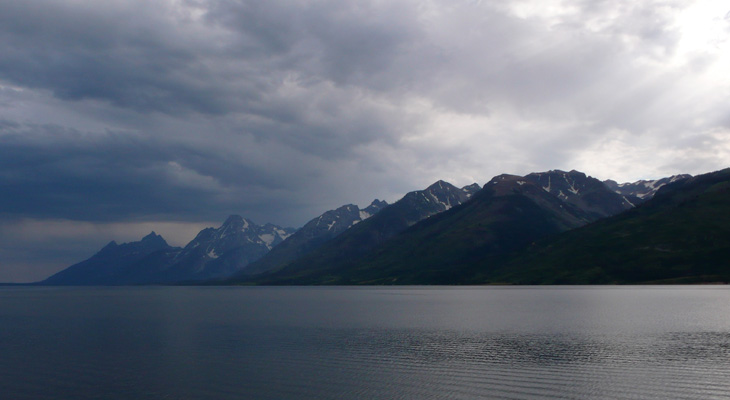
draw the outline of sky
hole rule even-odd
[[[730,7],[722,1],[544,0],[385,0],[239,1],[227,0],[0,0],[0,282],[34,282],[94,254],[109,241],[134,242],[154,229],[174,245],[185,245],[201,228],[220,225],[229,214],[238,214],[257,222],[297,227],[327,210],[351,203],[365,207],[375,198],[392,201],[441,179],[462,186],[475,182],[482,185],[500,173],[523,174],[554,169],[578,170],[597,178],[626,182],[685,173],[698,174],[730,167]]]

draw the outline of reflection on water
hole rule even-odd
[[[608,399],[727,398],[730,390],[730,323],[725,316],[730,294],[724,287],[680,288],[347,288],[16,288],[0,290],[0,387],[9,398],[18,399],[240,399],[482,399]]]

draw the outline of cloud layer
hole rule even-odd
[[[106,2],[51,0],[0,3],[0,231],[6,237],[21,224],[42,234],[44,220],[68,226],[68,237],[77,237],[77,224],[124,224],[127,233],[151,223],[214,224],[234,212],[258,221],[297,227],[325,210],[350,202],[363,205],[376,197],[392,200],[441,178],[461,185],[485,182],[498,173],[521,173],[558,168],[582,170],[590,175],[624,181],[714,170],[730,165],[730,43],[730,9],[709,1],[559,1],[309,1],[275,2],[211,0],[110,1]],[[0,278],[21,276],[21,252],[0,246]],[[30,235],[26,242],[13,244],[15,249],[48,246],[57,239],[35,240]],[[117,238],[79,239],[93,251],[98,242]]]

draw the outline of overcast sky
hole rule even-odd
[[[457,185],[484,184],[495,174],[577,169],[597,178],[624,181],[659,178],[679,173],[697,174],[730,167],[730,6],[721,1],[545,0],[348,1],[118,0],[0,0],[0,281],[34,281],[90,256],[110,240],[133,241],[155,229],[173,245],[183,245],[205,226],[219,226],[228,214],[239,214],[258,222],[297,227],[324,211],[350,202],[364,207],[375,198],[391,201],[442,178]]]

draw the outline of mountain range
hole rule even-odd
[[[295,261],[275,273],[256,278],[262,283],[271,284],[382,284],[457,283],[473,263],[485,257],[495,257],[515,250],[543,237],[575,228],[609,215],[629,209],[631,205],[601,182],[580,172],[550,171],[543,173],[520,176],[506,174],[495,177],[467,201],[413,224],[401,224],[398,230],[389,229],[388,223],[397,219],[392,216],[396,211],[411,210],[414,206],[406,200],[422,198],[417,194],[403,198],[400,209],[395,208],[400,202],[384,210],[369,222],[347,232],[306,256]],[[361,244],[370,238],[384,238],[370,243],[364,249]],[[442,183],[440,188],[449,188]]]
[[[271,258],[266,257],[259,262],[266,265],[267,269],[260,269],[256,272],[269,274],[286,268],[286,273],[295,273],[300,270],[308,272],[327,268],[331,265],[366,254],[371,250],[412,225],[424,219],[462,204],[480,190],[479,184],[472,184],[462,188],[458,188],[444,181],[438,181],[425,189],[411,192],[398,201],[382,210],[370,218],[350,228],[331,239],[306,252],[302,252],[299,257],[286,259],[280,262],[270,262]]]
[[[197,282],[225,278],[266,254],[269,250],[289,237],[295,230],[291,228],[284,228],[269,224],[260,226],[249,220],[233,214],[218,228],[205,228],[189,243],[183,248],[170,247],[162,237],[153,232],[140,241],[118,245],[113,241],[92,257],[69,267],[41,282],[50,285],[112,285],[165,284],[187,282]]]
[[[705,264],[729,254],[724,219],[711,217],[723,211],[724,180],[727,170],[695,177],[680,175],[657,180],[620,184],[610,180],[602,182],[577,171],[556,170],[519,176],[503,174],[493,178],[482,189],[477,183],[459,188],[441,180],[422,190],[410,192],[392,205],[378,199],[362,210],[352,203],[324,213],[297,230],[268,224],[261,226],[239,216],[230,216],[221,227],[204,229],[184,248],[171,247],[154,232],[139,241],[120,245],[112,242],[95,255],[56,274],[41,283],[103,285],[220,282],[228,284],[340,284],[623,283],[656,281],[685,282],[728,280],[721,267],[705,270],[695,265],[704,259]],[[644,260],[655,273],[618,273],[621,268],[608,266],[608,260],[616,260],[621,266],[632,265],[632,271],[641,271]],[[704,245],[683,246],[701,232],[706,232]],[[653,257],[637,253],[637,248],[657,248]],[[629,237],[612,248],[608,237]],[[615,226],[642,226],[641,234]],[[673,238],[661,243],[645,242],[659,237]],[[668,214],[684,224],[665,222]],[[672,273],[660,265],[671,265]]]

